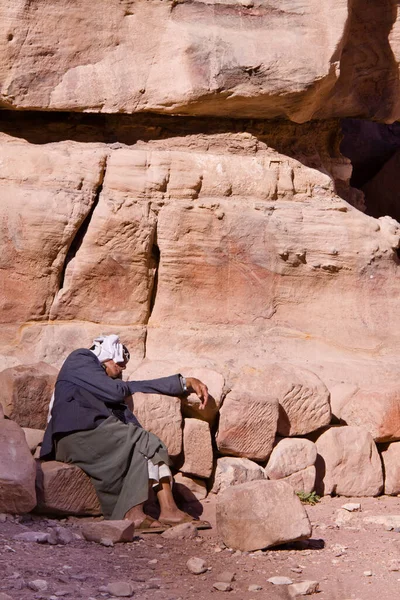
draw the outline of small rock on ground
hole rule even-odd
[[[251,592],[257,592],[262,590],[263,589],[262,586],[261,586],[257,584],[252,584],[248,587],[248,591]]]
[[[206,562],[202,559],[197,557],[192,557],[187,561],[186,565],[189,571],[190,572],[194,574],[201,574],[207,571],[207,566]]]
[[[310,595],[319,591],[319,583],[316,581],[304,581],[288,586],[289,595],[293,598],[300,596]]]
[[[132,597],[134,594],[134,589],[132,585],[128,582],[119,581],[117,582],[112,582],[105,586],[101,586],[99,589],[100,592],[105,592],[114,596],[119,597]]]
[[[289,585],[293,583],[293,582],[290,578],[282,576],[275,576],[268,579],[268,582],[274,585]]]
[[[230,591],[232,590],[232,586],[228,583],[224,582],[216,582],[213,584],[213,588],[219,591]]]
[[[191,523],[184,523],[171,527],[161,534],[162,537],[166,539],[193,539],[198,536],[198,532],[195,526]]]
[[[346,503],[348,504],[344,504],[341,508],[348,511],[349,512],[354,512],[361,511],[361,504],[359,503]]]
[[[82,532],[85,540],[99,543],[105,539],[110,540],[114,543],[125,542],[132,542],[134,535],[134,524],[127,520],[103,520],[105,521],[90,522],[84,523],[82,527]]]
[[[17,541],[27,542],[44,543],[48,543],[50,535],[49,533],[28,531],[17,534],[12,538]]]
[[[48,584],[46,580],[37,579],[37,580],[30,581],[27,586],[34,591],[39,592],[43,592],[47,590],[48,586]]]

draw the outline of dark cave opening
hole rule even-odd
[[[386,124],[359,119],[343,119],[342,124],[342,133],[343,137],[340,148],[342,154],[351,160],[353,171],[350,183],[352,187],[359,189],[365,194],[365,213],[376,218],[387,215],[400,222],[400,179],[398,175],[400,168],[400,123]]]

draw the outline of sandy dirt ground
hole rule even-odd
[[[213,497],[203,502],[204,512],[201,518],[208,518],[213,525],[213,529],[200,532],[198,538],[190,540],[168,540],[157,534],[137,536],[132,543],[116,544],[112,547],[76,539],[65,545],[53,545],[16,541],[14,536],[25,531],[47,532],[57,525],[79,534],[82,519],[72,518],[57,520],[37,516],[1,517],[0,528],[0,600],[29,600],[54,600],[58,598],[96,600],[120,597],[132,597],[138,600],[179,600],[194,599],[207,600],[231,597],[243,600],[276,600],[289,598],[287,585],[276,586],[268,582],[269,577],[282,576],[290,578],[294,583],[306,580],[318,581],[320,591],[311,597],[325,600],[392,600],[400,597],[400,530],[387,524],[368,523],[365,519],[380,516],[400,515],[400,498],[384,497],[378,498],[324,498],[317,505],[305,507],[313,525],[313,534],[310,540],[283,547],[243,554],[223,546],[215,526],[215,501]],[[116,582],[131,583],[131,596],[117,596],[104,590],[107,585]],[[198,575],[190,573],[185,563],[192,557],[203,558],[208,568],[205,573]],[[219,591],[213,588],[223,572],[235,573],[231,591]],[[361,511],[350,513],[340,508],[350,502],[361,504]],[[249,586],[259,586],[258,590],[249,591]],[[37,590],[37,580],[43,581]]]

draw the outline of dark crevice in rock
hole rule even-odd
[[[299,124],[281,119],[272,120],[258,119],[240,119],[213,117],[171,116],[152,113],[130,114],[91,114],[85,113],[0,110],[0,132],[25,140],[33,144],[44,144],[65,141],[74,141],[84,143],[104,143],[116,149],[126,145],[130,146],[140,142],[160,141],[190,135],[234,134],[247,132],[257,136],[270,136],[276,128],[278,134],[283,128],[287,137],[294,140],[303,130],[307,132],[315,128],[316,123],[323,127],[323,123],[335,123],[337,119]]]
[[[148,319],[150,319],[155,303],[157,294],[158,282],[158,274],[161,256],[159,247],[157,244],[156,235],[151,250],[149,270],[153,272],[153,278],[149,304],[149,314]]]
[[[60,276],[59,289],[60,291],[64,286],[65,277],[68,266],[71,261],[76,255],[82,244],[88,229],[95,210],[98,204],[102,190],[107,166],[107,156],[100,172],[99,181],[94,193],[93,201],[90,209],[86,217],[82,222],[70,244],[66,256]]]
[[[365,197],[365,213],[376,218],[387,215],[400,222],[400,187],[397,174],[397,165],[400,160],[400,122],[389,125],[360,119],[347,119],[342,122],[343,139],[341,145],[341,152],[352,162],[353,170],[350,185],[362,191]]]

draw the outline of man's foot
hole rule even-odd
[[[139,534],[150,533],[162,533],[167,530],[170,526],[166,524],[162,524],[157,520],[147,515],[143,520],[134,522],[135,528],[135,533]]]
[[[170,519],[166,518],[160,516],[159,521],[162,525],[170,526],[171,527],[184,523],[191,523],[198,529],[211,529],[211,524],[207,521],[196,519],[190,515],[181,511],[182,515],[178,520],[175,518]]]
[[[155,533],[159,533],[165,530],[166,527],[157,520],[145,514],[143,510],[143,505],[141,504],[133,507],[126,513],[124,518],[134,523],[135,529],[136,530],[144,531],[150,529],[162,529],[162,531],[152,531]]]

